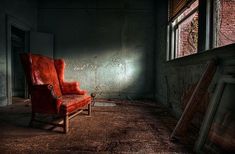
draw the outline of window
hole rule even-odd
[[[234,43],[235,43],[235,0],[214,0],[214,23],[215,27],[214,28],[214,47],[219,47]]]
[[[197,0],[193,3],[185,10],[175,19],[171,22],[170,26],[171,32],[170,31],[171,39],[171,58],[173,59],[193,54],[197,52],[198,48],[198,0]]]
[[[168,34],[168,43],[167,60],[170,60],[198,53],[209,49],[223,46],[235,43],[235,0],[169,0],[169,11]]]

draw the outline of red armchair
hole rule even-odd
[[[33,121],[48,123],[49,122],[42,121],[35,118],[36,113],[54,115],[58,115],[63,117],[63,124],[49,123],[56,126],[63,127],[65,133],[69,132],[69,119],[75,116],[83,110],[83,108],[87,106],[88,115],[92,114],[91,113],[91,98],[86,91],[79,89],[79,82],[64,82],[64,72],[65,64],[64,60],[60,59],[56,59],[54,60],[50,58],[45,56],[28,53],[25,53],[20,56],[25,71],[28,84],[29,88],[29,93],[31,97],[32,111],[32,115],[30,125],[32,125]]]

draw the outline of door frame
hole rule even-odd
[[[6,17],[6,38],[7,36],[6,41],[7,45],[6,47],[7,55],[6,53],[7,67],[7,105],[11,105],[12,103],[12,56],[11,39],[11,27],[13,26],[23,31],[25,31],[25,51],[26,52],[30,51],[29,50],[29,34],[26,34],[31,30],[31,26],[12,16],[8,15]],[[26,90],[25,91],[25,95],[27,95],[27,86],[25,86]]]

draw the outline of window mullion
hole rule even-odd
[[[199,0],[199,18],[198,22],[199,26],[198,33],[198,52],[201,52],[207,50],[209,47],[209,43],[208,45],[210,36],[209,33],[208,17],[207,4],[207,0]]]

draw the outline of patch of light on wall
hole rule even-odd
[[[65,71],[66,71],[65,78],[69,80],[76,80],[80,82],[81,86],[90,91],[97,91],[101,93],[108,92],[116,92],[121,91],[125,89],[140,81],[137,81],[141,73],[140,73],[144,66],[142,60],[144,55],[142,51],[138,52],[139,51],[127,52],[128,56],[120,51],[114,50],[110,50],[108,51],[103,51],[102,53],[83,56],[68,55],[65,59],[67,65]]]

